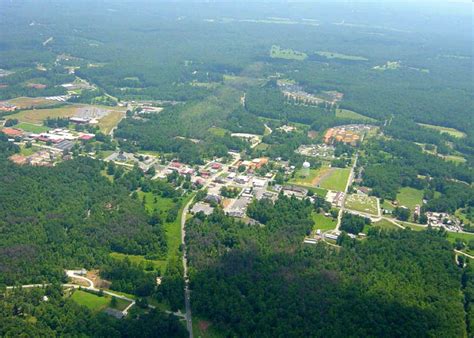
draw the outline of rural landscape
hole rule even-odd
[[[474,304],[474,95],[471,2],[358,2],[242,2],[81,1],[0,2],[0,96],[0,337],[474,337]]]

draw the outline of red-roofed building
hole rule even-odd
[[[89,134],[85,134],[83,135],[82,135],[78,138],[81,140],[87,140],[85,141],[93,139],[95,136],[96,135]]]
[[[1,131],[6,135],[10,137],[16,137],[21,136],[23,135],[23,131],[20,130],[15,128],[3,128]]]
[[[179,162],[171,162],[170,165],[170,167],[177,168],[181,168],[182,166],[183,165]]]
[[[222,165],[219,163],[213,163],[211,166],[212,169],[217,170],[221,169]]]

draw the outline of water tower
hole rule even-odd
[[[307,161],[306,160],[303,164],[302,169],[302,175],[303,177],[307,177],[309,176],[310,168],[310,163]]]

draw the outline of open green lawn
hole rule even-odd
[[[320,213],[312,212],[311,216],[314,223],[313,229],[319,229],[323,231],[335,229],[337,222],[337,220],[336,220],[331,217],[326,217],[324,214]]]
[[[445,127],[441,126],[426,124],[419,123],[419,125],[423,127],[440,131],[442,133],[446,133],[452,136],[459,138],[465,137],[466,135],[465,133],[456,129],[452,128]]]
[[[350,172],[350,168],[333,168],[329,174],[323,177],[319,183],[319,186],[325,189],[335,191],[339,191],[344,192],[349,176]]]
[[[400,206],[404,206],[409,208],[412,212],[413,211],[416,205],[422,205],[423,195],[423,191],[409,187],[403,187],[397,195],[397,202],[398,200]]]
[[[384,229],[392,229],[390,230],[397,229],[402,229],[391,222],[387,220],[383,219],[380,220],[380,221],[372,223],[372,226],[376,226],[380,227]]]
[[[296,171],[295,176],[294,178],[290,179],[289,183],[294,184],[305,186],[315,186],[315,180],[317,180],[318,176],[319,176],[323,174],[329,169],[326,167],[320,167],[322,168],[314,169],[309,169],[308,174],[309,175],[305,175],[305,171],[304,169],[300,169]]]
[[[368,59],[364,57],[352,55],[348,55],[340,53],[325,51],[319,51],[315,53],[320,56],[326,57],[328,59],[339,59],[343,60],[360,61],[368,61]]]
[[[376,121],[375,119],[363,115],[350,110],[344,109],[336,109],[336,116],[337,118],[341,118],[357,120],[372,122]]]
[[[92,311],[97,312],[101,311],[108,307],[110,307],[121,311],[125,309],[130,303],[129,301],[122,299],[116,298],[115,306],[111,304],[112,300],[112,296],[109,295],[99,296],[90,292],[85,291],[81,290],[75,290],[72,295],[71,299],[80,305],[84,305]]]
[[[392,211],[396,208],[389,202],[391,201],[385,200],[384,201],[381,206],[383,209]]]
[[[92,311],[94,312],[98,312],[108,307],[110,302],[111,298],[103,296],[103,297],[81,290],[77,290],[72,294],[71,299],[80,305],[84,305]]]
[[[212,127],[208,129],[208,132],[212,134],[217,136],[221,136],[221,137],[225,135],[228,131],[227,129],[216,127]]]
[[[472,234],[464,233],[460,233],[448,232],[448,238],[447,236],[448,241],[452,242],[453,243],[457,240],[455,239],[460,239],[467,243],[468,242],[471,240],[474,240],[474,233]]]
[[[38,151],[40,148],[33,146],[29,148],[25,147],[26,146],[21,146],[20,149],[20,154],[24,156],[29,156]]]
[[[42,125],[33,124],[22,122],[15,126],[17,128],[21,129],[26,132],[37,133],[47,132],[47,131],[51,129]]]
[[[296,51],[292,49],[282,49],[280,46],[274,45],[271,48],[270,53],[270,57],[273,58],[278,58],[290,60],[296,60],[301,61],[306,59],[307,58],[307,54],[302,52]]]
[[[377,198],[372,196],[368,196],[355,194],[347,195],[345,206],[348,209],[362,212],[374,215],[378,215]]]
[[[163,264],[158,260],[150,260],[145,258],[145,256],[141,255],[133,255],[120,253],[116,252],[113,252],[109,255],[113,258],[119,260],[123,260],[127,258],[133,263],[137,265],[142,264],[144,264],[143,265],[145,269],[149,266],[153,266],[154,270],[159,270],[162,266]]]

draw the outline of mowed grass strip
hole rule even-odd
[[[116,127],[125,115],[123,111],[112,111],[107,115],[105,116],[100,119],[98,124],[100,129],[104,134],[108,135],[112,130],[112,129]]]
[[[461,138],[465,137],[466,135],[465,133],[456,129],[452,128],[434,125],[419,123],[420,126],[427,128],[436,130],[442,133],[446,133],[454,137]]]
[[[324,176],[319,183],[320,187],[328,190],[344,192],[349,176],[350,172],[350,168],[333,168],[328,175]]]

